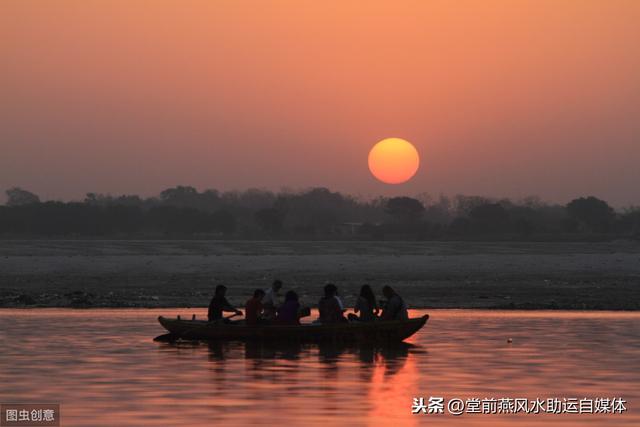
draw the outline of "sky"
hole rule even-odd
[[[87,192],[152,195],[177,184],[224,190],[325,187],[361,196],[431,193],[479,195],[518,198],[534,195],[560,204],[582,195],[596,195],[617,206],[640,205],[640,1],[605,0],[361,1],[339,0],[212,0],[146,1],[136,0],[3,0],[0,4],[0,190],[19,185],[47,199],[82,199]],[[421,154],[420,170],[410,182],[399,185],[383,184],[372,177],[367,166],[367,154],[375,143],[390,136],[410,140]]]

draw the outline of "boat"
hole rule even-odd
[[[210,322],[202,320],[191,320],[159,316],[158,321],[169,332],[167,340],[183,339],[192,340],[287,341],[314,342],[332,341],[337,342],[401,342],[414,334],[426,324],[429,316],[425,315],[420,317],[403,320],[364,322],[355,321],[346,323],[325,324],[313,323],[306,323],[298,325],[260,325],[248,326],[243,321],[237,322]]]

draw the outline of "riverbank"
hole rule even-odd
[[[576,243],[486,242],[327,242],[167,241],[26,240],[22,241],[0,241],[0,307],[206,307],[216,284],[228,285],[230,302],[241,306],[256,287],[267,287],[274,278],[283,279],[286,289],[294,288],[306,304],[314,305],[320,296],[323,284],[330,281],[338,285],[346,305],[353,305],[360,285],[368,282],[379,295],[381,287],[388,284],[395,288],[413,308],[553,309],[598,310],[640,310],[640,244],[636,242]]]

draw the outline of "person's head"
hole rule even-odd
[[[324,286],[324,296],[328,298],[337,295],[337,289],[336,285],[330,283]]]
[[[272,288],[277,292],[278,291],[282,288],[283,284],[281,280],[275,279],[272,284]]]
[[[360,294],[360,296],[364,298],[373,306],[375,305],[375,296],[373,292],[371,287],[367,284],[366,284],[361,287]]]
[[[224,297],[226,293],[227,289],[228,288],[224,285],[218,285],[215,290],[215,296],[217,296]]]
[[[259,300],[263,300],[262,299],[265,295],[265,291],[261,289],[256,289],[254,292],[253,297]]]
[[[389,286],[384,286],[382,290],[382,292],[385,297],[385,298],[389,299],[395,295],[395,291]]]
[[[296,292],[292,290],[289,290],[285,295],[285,302],[290,301],[298,301],[298,296]]]

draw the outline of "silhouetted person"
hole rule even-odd
[[[382,320],[404,320],[408,319],[408,313],[406,305],[403,299],[389,286],[384,286],[382,291],[387,301],[384,307],[381,317]]]
[[[245,320],[247,325],[255,325],[259,323],[262,319],[262,315],[263,307],[262,300],[265,295],[265,293],[262,289],[258,289],[254,291],[253,297],[248,300],[245,305]]]
[[[324,297],[320,299],[318,304],[319,314],[319,319],[321,323],[333,323],[346,322],[340,302],[337,296],[337,287],[333,284],[327,284],[324,288]]]
[[[295,291],[289,290],[285,295],[285,301],[279,309],[278,307],[276,321],[282,324],[300,324],[299,317],[300,319],[300,307],[298,295]]]
[[[218,285],[215,290],[215,293],[209,305],[208,313],[208,317],[209,321],[219,320],[223,318],[223,312],[234,312],[235,314],[242,315],[242,312],[231,305],[228,301],[225,296],[226,295],[227,287],[223,285]]]
[[[359,317],[352,314],[348,315],[350,320],[357,320],[367,322],[373,321],[377,317],[379,310],[376,302],[374,293],[369,285],[363,285],[360,290],[360,294],[356,302],[354,309],[354,313],[360,313]]]
[[[270,288],[265,291],[265,295],[262,301],[264,309],[264,314],[263,314],[266,319],[275,319],[277,309],[280,305],[279,300],[279,292],[283,285],[282,281],[275,279]]]

